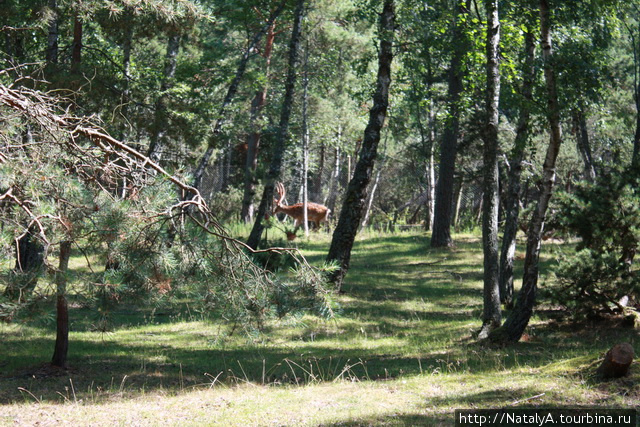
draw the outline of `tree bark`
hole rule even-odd
[[[420,108],[415,113],[418,127],[424,152],[425,160],[426,193],[427,195],[425,202],[425,230],[430,232],[433,228],[435,190],[435,179],[434,156],[435,128],[435,113],[433,103],[431,99],[428,110],[428,129],[425,128],[421,119]],[[432,96],[431,85],[429,84],[427,93]]]
[[[453,29],[454,50],[450,65],[448,83],[448,99],[449,113],[445,123],[440,151],[439,175],[436,187],[434,214],[434,222],[431,241],[431,247],[452,247],[451,229],[455,166],[460,119],[460,101],[463,88],[463,60],[469,47],[462,26],[465,21],[464,16],[468,14],[471,1],[467,0],[465,4],[460,4],[456,10],[456,16]]]
[[[590,144],[588,130],[585,115],[583,109],[578,109],[573,111],[574,131],[578,150],[584,162],[585,179],[592,183],[595,179],[596,175]]]
[[[167,105],[169,97],[167,91],[173,87],[177,63],[177,57],[179,50],[181,35],[178,33],[173,33],[168,36],[163,79],[161,83],[160,94],[155,104],[154,120],[150,143],[146,156],[155,162],[159,162],[162,156],[162,152],[166,148],[167,142]]]
[[[266,181],[261,200],[252,230],[246,244],[253,249],[257,249],[264,229],[263,219],[272,203],[275,183],[280,175],[284,154],[289,133],[289,123],[294,97],[298,58],[298,53],[302,28],[302,22],[305,6],[305,0],[298,0],[294,14],[294,21],[291,39],[289,45],[289,52],[287,77],[277,136],[273,149],[273,153],[271,163],[266,177]]]
[[[500,27],[498,5],[498,0],[486,0],[487,16],[487,36],[486,57],[487,61],[486,118],[483,155],[484,161],[484,194],[482,227],[484,263],[484,284],[483,293],[484,299],[482,320],[483,324],[478,339],[486,339],[490,331],[500,326],[501,320],[501,312],[499,290],[498,228],[499,187],[498,154],[499,148],[498,144],[500,77],[498,52],[500,37]]]
[[[637,39],[636,33],[630,28],[628,28],[632,42],[633,55],[634,59],[634,98],[636,110],[636,128],[634,137],[633,150],[632,164],[636,166],[640,164],[640,39]],[[638,23],[638,37],[640,37],[640,23]]]
[[[71,250],[71,242],[67,240],[60,243],[59,267],[56,273],[57,319],[56,323],[57,327],[57,332],[53,357],[51,362],[54,367],[67,368],[68,341],[69,327],[68,305],[66,298],[66,287],[67,279],[66,277]]]
[[[366,204],[366,208],[364,213],[364,217],[361,224],[360,229],[364,229],[368,225],[372,208],[373,203],[383,169],[384,165],[383,161],[378,168],[371,190]]]
[[[122,65],[122,87],[120,113],[120,121],[119,137],[121,141],[126,141],[130,122],[129,117],[130,87],[130,79],[131,53],[133,41],[133,31],[134,27],[133,12],[131,8],[127,7],[124,13],[124,21],[125,25],[124,32],[124,37],[122,45],[122,52],[123,56]],[[121,181],[118,182],[117,194],[120,198],[125,199],[127,195],[127,190],[128,184],[126,176],[123,176]],[[107,264],[114,265],[108,261]]]
[[[261,112],[266,102],[268,87],[266,83],[264,87],[256,92],[251,103],[250,114],[250,121],[249,125],[251,130],[247,138],[247,152],[245,164],[245,169],[243,198],[241,210],[241,216],[245,223],[251,223],[253,219],[255,207],[253,201],[255,194],[255,187],[257,183],[256,176],[258,154],[261,137],[261,125],[259,120]],[[271,59],[275,37],[275,22],[274,20],[268,28],[265,41],[265,45],[262,55],[265,60],[265,72],[266,80],[268,83],[269,77]]]
[[[351,251],[360,223],[367,194],[367,188],[370,181],[380,139],[381,130],[387,115],[389,88],[391,81],[391,64],[393,56],[392,50],[395,27],[395,13],[393,0],[385,0],[382,13],[380,17],[380,45],[378,61],[378,70],[376,91],[374,95],[373,105],[370,111],[369,121],[364,133],[364,138],[353,176],[348,185],[338,223],[334,231],[327,261],[338,261],[339,269],[332,273],[330,279],[340,289],[349,266]]]
[[[201,185],[205,170],[209,164],[213,150],[216,148],[217,138],[221,131],[223,125],[227,118],[227,110],[237,92],[241,80],[243,76],[252,53],[256,48],[262,37],[268,30],[283,10],[287,2],[286,0],[282,0],[276,9],[272,12],[267,21],[255,35],[245,50],[240,60],[234,77],[230,84],[222,104],[218,112],[215,124],[211,134],[208,139],[207,147],[194,172],[193,187],[199,190]]]
[[[340,171],[340,166],[341,152],[339,146],[334,149],[334,166],[330,177],[329,190],[327,197],[326,205],[331,211],[335,213],[335,209],[337,198],[338,187]],[[338,142],[340,139],[340,134],[341,130],[339,128],[338,133]]]
[[[500,259],[500,301],[511,309],[513,303],[514,288],[513,273],[520,204],[521,176],[524,158],[524,153],[530,136],[530,105],[533,100],[532,92],[535,75],[534,57],[535,53],[535,38],[533,33],[528,31],[525,36],[525,44],[526,54],[524,74],[522,89],[523,101],[520,107],[519,118],[514,145],[509,166],[508,181],[508,186],[504,209],[506,215]]]
[[[308,71],[309,49],[308,39],[307,41],[305,50],[304,63],[303,86],[302,126],[302,164],[302,182],[303,218],[303,226],[305,235],[307,238],[309,234],[308,221],[308,171],[309,149],[309,138],[308,115],[308,94],[309,78]]]
[[[83,25],[76,12],[74,18],[73,35],[72,48],[71,65],[71,69],[73,72],[77,72],[81,63],[82,42],[83,30]]]
[[[431,100],[429,110],[429,120],[428,124],[429,128],[428,133],[429,134],[427,152],[426,154],[427,158],[427,163],[426,167],[427,171],[427,189],[428,195],[425,212],[426,212],[425,225],[426,229],[429,231],[433,230],[434,214],[435,190],[436,185],[435,176],[434,158],[435,134],[435,111],[433,102]]]
[[[120,138],[122,141],[126,140],[126,131],[128,120],[128,115],[130,96],[130,80],[131,54],[133,39],[133,11],[128,7],[125,11],[125,18],[126,27],[124,31],[124,38],[122,46],[123,59],[122,64],[122,69],[123,73],[122,78],[122,87],[123,87],[121,100],[122,106],[120,112],[123,120],[120,132]]]
[[[452,221],[453,226],[456,231],[459,229],[460,213],[461,203],[464,186],[464,180],[461,175],[455,182],[454,187],[454,207]]]
[[[321,143],[320,147],[320,151],[318,157],[318,167],[313,176],[312,200],[316,200],[319,201],[323,199],[323,195],[322,178],[324,173],[325,163],[325,155],[326,147],[324,143]]]
[[[49,23],[48,31],[48,35],[46,55],[46,62],[49,64],[58,64],[58,40],[59,36],[58,21],[59,21],[57,5],[57,0],[49,0],[48,5],[49,8],[54,15]]]
[[[538,202],[529,227],[522,288],[519,293],[516,304],[503,326],[493,331],[490,337],[493,340],[503,342],[517,342],[521,337],[531,317],[536,298],[541,239],[544,228],[544,221],[555,181],[555,167],[557,157],[562,140],[559,105],[556,84],[551,34],[551,12],[549,6],[549,0],[540,0],[541,45],[544,63],[544,70],[547,98],[547,107],[550,132],[550,139],[543,166],[543,173]]]
[[[602,379],[617,378],[621,377],[627,374],[634,358],[634,350],[632,345],[628,343],[621,343],[623,344],[618,344],[613,347],[607,352],[603,361],[597,371],[598,374]]]

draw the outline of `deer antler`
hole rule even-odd
[[[284,186],[280,181],[276,185],[276,191],[278,195],[276,199],[276,206],[279,206],[283,201],[285,197],[286,193]]]

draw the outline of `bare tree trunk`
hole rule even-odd
[[[71,71],[77,72],[79,67],[81,63],[82,39],[83,31],[83,25],[79,18],[77,12],[74,17],[73,36],[72,46],[71,67]]]
[[[460,213],[461,204],[464,185],[463,177],[459,177],[455,185],[454,196],[454,209],[452,223],[453,226],[456,231],[459,229]]]
[[[500,298],[502,303],[511,309],[513,302],[514,287],[513,280],[513,272],[520,205],[521,175],[524,158],[524,153],[529,139],[530,129],[530,105],[533,99],[532,93],[536,70],[534,62],[535,48],[535,36],[530,30],[525,36],[526,57],[522,90],[523,100],[520,110],[519,118],[514,145],[511,156],[508,178],[508,187],[504,210],[506,215],[501,252],[500,265]]]
[[[330,212],[335,212],[336,201],[337,201],[338,184],[340,172],[340,166],[341,152],[339,146],[334,149],[334,166],[330,177],[329,190],[327,197],[326,206],[332,211]],[[340,135],[340,128],[338,131],[338,135]]]
[[[261,200],[252,230],[246,244],[255,250],[258,246],[264,229],[263,219],[272,203],[275,183],[280,175],[284,153],[289,132],[289,123],[294,97],[298,58],[298,53],[302,28],[302,22],[305,6],[305,0],[298,0],[294,14],[294,21],[291,39],[289,45],[288,69],[284,95],[280,118],[277,139],[274,145],[272,159],[269,170],[266,177],[266,181]]]
[[[498,145],[500,78],[498,51],[500,38],[500,28],[498,4],[498,0],[486,0],[487,17],[487,38],[486,55],[487,63],[486,67],[487,77],[486,102],[486,121],[484,135],[484,195],[482,229],[483,234],[484,274],[484,284],[483,293],[484,299],[482,320],[483,324],[478,339],[486,339],[490,331],[500,326],[501,320],[501,312],[499,290],[499,265],[498,222],[499,194]]]
[[[585,173],[585,179],[592,183],[595,179],[596,175],[590,144],[589,137],[585,115],[583,109],[578,109],[573,111],[574,131],[576,139],[576,145],[584,163]]]
[[[424,128],[421,118],[421,113],[419,107],[415,113],[422,144],[424,149],[425,163],[426,192],[425,207],[425,230],[429,231],[433,229],[433,213],[435,194],[435,180],[434,157],[435,131],[435,114],[432,100],[430,100],[428,111],[428,129]],[[428,94],[431,95],[431,88],[429,84]]]
[[[271,14],[264,25],[255,35],[245,50],[241,59],[240,59],[236,73],[228,89],[222,104],[219,110],[215,124],[211,134],[208,139],[207,147],[194,172],[193,187],[199,190],[201,185],[205,170],[209,164],[213,150],[216,148],[217,138],[221,131],[222,127],[227,118],[227,109],[233,100],[245,71],[252,52],[255,50],[262,37],[272,25],[283,10],[287,2],[283,0]]]
[[[636,129],[634,139],[634,145],[632,161],[633,164],[636,165],[640,164],[640,99],[636,100]],[[640,98],[640,87],[640,83],[639,83],[636,90],[637,93],[636,98]]]
[[[122,125],[120,131],[120,139],[125,142],[127,132],[130,95],[130,80],[131,54],[133,39],[133,13],[130,8],[126,8],[124,17],[126,25],[124,31],[124,38],[122,47],[123,59],[122,63],[123,75],[122,85],[123,87],[121,101],[122,106],[120,112],[122,119]]]
[[[383,170],[383,164],[381,164],[376,174],[374,182],[369,195],[367,204],[363,219],[361,224],[360,229],[365,229],[368,224],[376,191],[380,180],[381,174]]]
[[[322,180],[324,172],[325,164],[325,157],[326,147],[324,143],[321,143],[320,147],[320,151],[318,157],[318,167],[313,178],[312,200],[319,201],[323,199],[323,184]]]
[[[392,50],[395,26],[395,13],[393,0],[385,0],[382,13],[380,17],[380,43],[377,82],[373,105],[370,111],[369,121],[364,133],[364,138],[355,170],[347,188],[339,220],[333,235],[331,244],[327,258],[328,261],[337,261],[340,268],[331,274],[330,280],[340,289],[349,266],[351,251],[360,223],[374,164],[376,159],[381,130],[387,115],[389,88],[391,81],[391,64],[393,56]]]
[[[307,39],[304,60],[303,91],[302,122],[302,140],[303,144],[302,151],[303,162],[302,169],[302,187],[301,185],[303,196],[303,224],[305,236],[308,237],[309,233],[308,224],[308,175],[309,141],[308,112],[308,90],[309,80],[308,71],[309,49],[309,44]]]
[[[162,151],[166,148],[167,142],[166,134],[167,132],[167,105],[169,97],[167,91],[173,87],[177,62],[177,58],[181,36],[179,33],[174,33],[168,36],[166,53],[163,79],[161,83],[160,94],[155,104],[154,120],[152,132],[150,139],[150,144],[146,155],[154,162],[158,162],[162,156]]]
[[[448,94],[449,113],[445,123],[440,151],[439,177],[437,182],[434,215],[434,222],[431,241],[431,247],[448,247],[452,245],[451,228],[455,166],[460,119],[460,103],[463,86],[463,59],[469,47],[462,26],[470,7],[471,0],[466,0],[465,4],[460,4],[456,9],[456,16],[453,29],[454,50],[449,71]]]
[[[627,27],[631,38],[632,44],[634,63],[634,98],[636,109],[636,128],[634,137],[633,150],[632,165],[640,165],[640,42],[637,38],[640,34],[640,21],[638,24],[638,36],[633,29]]]
[[[555,165],[562,139],[560,119],[560,111],[557,94],[551,35],[551,12],[549,6],[549,0],[540,0],[541,46],[543,54],[545,79],[547,94],[547,107],[550,130],[550,139],[543,167],[543,173],[538,202],[530,224],[529,229],[522,287],[519,293],[516,304],[503,326],[493,331],[490,337],[493,340],[503,342],[517,342],[521,337],[531,317],[536,298],[541,240],[544,227],[544,221],[555,181]]]
[[[268,82],[261,90],[257,91],[251,103],[250,116],[250,127],[251,131],[247,138],[247,155],[245,164],[244,191],[241,212],[241,216],[244,222],[248,223],[252,222],[255,208],[253,202],[255,195],[257,161],[261,136],[261,125],[259,119],[263,108],[266,102],[268,87]],[[265,80],[267,83],[269,79],[271,59],[275,37],[275,19],[268,28],[265,41],[265,46],[262,55],[265,60]]]
[[[52,365],[63,368],[67,367],[68,342],[69,326],[68,306],[66,298],[66,289],[67,279],[66,277],[71,250],[71,242],[65,239],[60,245],[59,265],[55,280],[57,288],[56,294],[57,298],[57,332],[53,357],[52,358]]]
[[[435,190],[436,185],[435,176],[434,158],[435,138],[435,111],[432,99],[431,99],[429,110],[429,127],[428,131],[429,137],[429,142],[427,152],[427,163],[426,167],[427,171],[427,193],[426,210],[425,226],[428,231],[433,230],[434,214]]]
[[[46,62],[49,64],[58,64],[58,48],[59,28],[58,30],[59,19],[57,5],[57,0],[49,0],[48,5],[54,15],[49,23],[48,31],[48,35],[46,55]]]

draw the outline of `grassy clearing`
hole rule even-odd
[[[535,318],[527,341],[505,348],[486,348],[475,343],[471,335],[479,328],[482,305],[482,253],[477,235],[456,235],[457,247],[452,250],[431,250],[424,235],[406,233],[386,236],[364,235],[355,246],[344,295],[338,296],[339,316],[330,322],[309,316],[268,325],[264,335],[253,337],[230,335],[227,324],[203,321],[185,305],[163,313],[125,309],[113,314],[116,329],[109,333],[94,332],[98,315],[76,307],[71,313],[72,325],[69,372],[56,372],[47,366],[55,336],[51,323],[35,321],[25,325],[0,325],[0,424],[79,422],[99,425],[210,424],[233,425],[283,425],[452,424],[454,408],[542,405],[547,406],[636,406],[640,403],[635,370],[630,378],[599,385],[590,379],[594,365],[607,349],[625,340],[635,345],[637,332],[612,323],[574,324],[561,320],[553,310],[544,310]],[[299,244],[311,262],[322,262],[328,245],[327,237],[316,236]],[[542,270],[546,271],[561,246],[548,244]],[[75,268],[84,268],[78,259]]]

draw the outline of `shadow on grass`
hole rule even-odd
[[[496,372],[523,367],[538,368],[561,360],[598,355],[620,340],[632,340],[636,332],[617,328],[563,327],[550,323],[535,327],[530,333],[532,340],[504,348],[487,348],[472,342],[471,329],[480,325],[479,316],[482,308],[481,251],[478,242],[460,242],[454,250],[431,250],[424,237],[400,235],[357,242],[348,278],[347,295],[338,297],[342,306],[341,317],[335,322],[314,322],[309,325],[271,327],[265,335],[265,344],[259,345],[237,338],[221,338],[217,324],[185,323],[175,330],[163,330],[162,326],[175,324],[181,308],[175,306],[176,313],[153,318],[154,325],[148,325],[150,311],[121,311],[113,314],[117,332],[106,334],[85,332],[71,336],[68,372],[53,372],[43,367],[52,352],[55,333],[51,328],[30,327],[3,335],[0,346],[0,403],[39,398],[57,401],[68,399],[71,385],[77,399],[91,399],[95,394],[110,393],[133,395],[155,390],[177,392],[218,383],[301,384],[346,379],[377,381],[405,375]],[[73,309],[70,314],[74,331],[90,331],[96,317],[87,310]],[[422,414],[371,420],[372,424],[404,425],[418,423]],[[475,398],[490,402],[493,398],[510,397],[504,390],[493,390]],[[434,416],[425,420],[437,424],[445,418]],[[33,395],[20,391],[19,386]]]
[[[336,427],[341,426],[350,427],[373,426],[435,426],[454,425],[454,418],[453,414],[449,415],[436,415],[409,414],[395,415],[393,414],[376,417],[370,417],[357,420],[350,420],[329,424],[322,424],[323,427]]]

